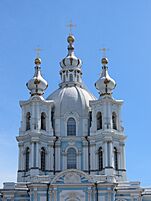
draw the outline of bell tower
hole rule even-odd
[[[26,85],[29,90],[31,95],[28,101],[20,101],[20,106],[22,110],[22,115],[21,126],[19,131],[19,135],[17,138],[19,150],[19,157],[18,172],[17,181],[20,182],[28,182],[28,181],[32,182],[34,176],[40,175],[51,174],[53,171],[53,158],[52,160],[53,155],[52,146],[54,137],[53,135],[53,131],[51,119],[52,109],[54,104],[52,100],[46,100],[42,97],[48,85],[46,80],[42,77],[41,72],[41,60],[39,57],[35,59],[35,73],[32,79],[28,81]]]
[[[126,180],[125,156],[124,150],[125,144],[125,136],[123,132],[124,130],[122,126],[120,113],[123,102],[122,100],[115,100],[112,96],[113,91],[116,86],[116,82],[109,76],[108,69],[108,59],[104,57],[102,60],[102,69],[100,77],[95,84],[96,89],[98,90],[100,95],[98,100],[90,101],[90,105],[92,109],[92,125],[90,131],[90,138],[94,140],[95,139],[95,151],[91,151],[91,160],[92,162],[94,157],[96,162],[91,164],[92,169],[96,169],[99,175],[103,175],[112,176],[116,178],[116,180]],[[94,149],[93,143],[91,139],[91,149]]]

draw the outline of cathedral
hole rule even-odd
[[[151,201],[151,189],[141,187],[139,181],[128,181],[126,176],[125,155],[125,142],[126,138],[122,124],[121,116],[121,112],[123,101],[114,99],[112,94],[116,86],[115,80],[111,78],[108,72],[108,59],[104,57],[101,59],[102,67],[100,77],[98,77],[95,86],[99,93],[99,97],[96,98],[93,94],[86,89],[82,80],[82,61],[74,55],[74,45],[75,37],[70,33],[67,39],[68,45],[68,51],[67,55],[60,63],[60,80],[59,87],[45,99],[43,96],[48,86],[47,81],[42,77],[41,70],[41,60],[38,56],[35,60],[35,75],[27,82],[26,86],[30,92],[30,96],[28,100],[20,101],[22,116],[19,134],[16,138],[18,143],[18,160],[17,183],[11,182],[6,182],[0,190],[0,201]]]

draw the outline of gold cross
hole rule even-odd
[[[110,49],[104,48],[99,49],[101,50],[103,58],[104,57],[106,57],[106,51]]]
[[[69,27],[70,33],[68,34],[72,34],[72,28],[75,27],[76,27],[76,25],[72,23],[72,21],[70,21],[70,23],[66,26]]]
[[[36,53],[36,57],[39,58],[40,57],[40,53],[42,49],[41,48],[37,48],[35,49]]]

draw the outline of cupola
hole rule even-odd
[[[108,64],[108,59],[104,57],[104,59],[103,57],[101,61],[102,65],[102,69],[100,77],[95,84],[96,89],[99,91],[100,95],[100,96],[109,95],[111,96],[112,94],[113,89],[116,87],[116,82],[109,76],[107,64]]]
[[[68,48],[68,53],[66,57],[60,62],[61,69],[60,73],[61,77],[61,82],[60,86],[64,86],[71,85],[80,85],[81,82],[82,84],[82,70],[81,72],[82,61],[78,58],[75,56],[74,51],[74,46],[73,44],[75,40],[75,37],[71,34],[69,34],[68,38],[67,36]]]
[[[40,96],[44,94],[45,91],[48,86],[48,84],[46,80],[42,77],[41,72],[41,66],[40,68],[41,62],[41,60],[38,56],[35,60],[35,73],[32,79],[29,80],[26,85],[27,87],[30,91],[31,96],[38,95]]]

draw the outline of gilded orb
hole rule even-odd
[[[103,65],[109,64],[108,63],[108,59],[106,58],[102,58],[102,60],[101,61]]]
[[[38,65],[42,64],[41,63],[41,59],[40,58],[36,58],[35,60],[35,64]]]
[[[73,35],[69,35],[67,39],[67,42],[71,44],[72,43],[76,40],[75,39]]]

